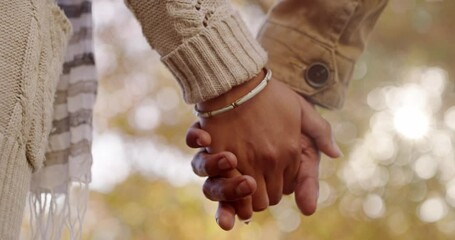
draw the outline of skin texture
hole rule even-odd
[[[319,150],[331,157],[339,157],[341,153],[333,140],[330,126],[305,99],[299,96],[282,83],[272,80],[267,88],[250,101],[231,111],[211,118],[204,118],[189,129],[187,136],[187,143],[190,147],[203,148],[195,157],[192,162],[193,170],[198,176],[209,176],[203,187],[203,192],[208,199],[220,202],[216,217],[218,223],[222,229],[229,230],[234,226],[236,214],[241,219],[251,219],[253,211],[260,211],[279,202],[283,194],[290,194],[295,191],[296,203],[303,214],[310,215],[316,210],[316,206],[318,194],[318,169],[320,157]],[[222,100],[228,102],[232,100],[226,98]]]
[[[298,159],[300,150],[299,139],[300,119],[298,97],[295,93],[280,82],[272,80],[265,89],[249,101],[235,109],[210,118],[202,118],[200,122],[203,129],[210,133],[213,142],[206,148],[209,153],[215,153],[223,151],[232,152],[238,159],[237,172],[231,172],[228,177],[233,177],[245,174],[251,176],[256,180],[257,188],[251,199],[254,211],[262,211],[270,205],[275,205],[280,201],[283,191],[289,192],[293,191],[293,184],[298,168]],[[256,86],[262,77],[258,81],[254,80]],[[228,103],[234,100],[227,100]]]
[[[218,208],[216,215],[217,222],[220,227],[225,230],[229,230],[233,228],[235,220],[235,216],[238,211],[239,205],[238,200],[244,198],[250,197],[254,192],[256,188],[256,181],[251,177],[246,175],[231,177],[226,177],[231,172],[236,171],[237,163],[237,158],[231,152],[222,152],[215,154],[209,154],[204,150],[200,150],[195,156],[192,161],[193,171],[198,175],[202,177],[209,176],[203,186],[203,191],[206,197],[211,200],[220,202]],[[319,153],[313,141],[304,135],[301,135],[301,142],[302,150],[299,170],[295,182],[295,199],[298,206],[302,213],[309,216],[315,212],[319,189],[318,178],[318,170],[320,158]],[[198,123],[192,126],[188,132],[187,139],[188,143],[191,147],[198,148],[210,145],[211,139],[209,134],[201,129]],[[253,211],[240,214],[244,214],[238,217],[247,222],[252,218]],[[229,163],[229,168],[221,168],[219,164],[220,159],[226,159]],[[248,189],[245,192],[238,189]],[[197,139],[203,139],[196,143]],[[247,188],[240,185],[245,184]],[[282,194],[291,194],[287,193]]]

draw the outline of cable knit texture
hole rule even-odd
[[[0,165],[0,240],[18,239],[26,196],[29,189],[32,172],[42,166],[52,119],[52,106],[56,84],[62,66],[63,52],[71,29],[65,17],[52,0],[16,0],[3,2],[0,6]]]
[[[266,65],[267,57],[265,52],[248,30],[240,17],[227,0],[156,0],[152,1],[140,0],[125,0],[141,24],[143,32],[149,43],[162,56],[161,60],[170,70],[176,78],[183,91],[184,99],[189,103],[201,102],[218,96],[228,91],[233,87],[242,83],[255,76]]]

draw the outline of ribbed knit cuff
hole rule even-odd
[[[26,199],[30,184],[32,170],[26,159],[24,147],[20,145],[16,139],[12,138],[7,138],[0,134],[0,239],[9,240],[14,240],[19,238],[20,231]]]
[[[267,54],[246,28],[245,24],[237,13],[233,13],[224,19],[209,26],[199,34],[186,41],[173,51],[167,55],[162,57],[163,63],[167,66],[177,79],[182,89],[185,101],[188,103],[196,103],[205,101],[223,94],[228,91],[233,87],[241,84],[254,77],[265,65],[267,61]]]

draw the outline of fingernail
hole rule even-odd
[[[220,218],[216,217],[216,222],[218,226],[219,224],[219,219]]]
[[[199,137],[198,139],[197,137],[196,142],[199,146],[203,146],[202,141]]]
[[[228,159],[224,157],[218,161],[218,166],[220,170],[225,170],[230,169],[233,167],[229,164],[231,163],[227,160]]]
[[[251,189],[249,185],[245,179],[244,181],[239,184],[236,189],[236,193],[240,195],[246,195],[251,193]]]

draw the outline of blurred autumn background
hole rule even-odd
[[[185,147],[184,138],[187,127],[195,120],[191,107],[183,102],[177,84],[142,36],[139,25],[124,5],[122,0],[95,0],[93,9],[96,28],[96,56],[99,70],[100,84],[95,116],[94,158],[92,191],[85,222],[84,239],[108,240],[127,239],[177,240],[194,239],[246,239],[250,240],[305,239],[311,240],[330,239],[382,239],[418,240],[423,239],[455,239],[455,92],[454,87],[455,65],[455,14],[455,0],[391,0],[371,37],[366,51],[358,62],[344,109],[336,112],[321,111],[324,117],[331,122],[338,142],[342,146],[345,157],[337,160],[323,158],[321,163],[319,208],[314,216],[306,217],[300,214],[291,195],[284,198],[280,204],[254,216],[253,220],[248,226],[237,221],[235,229],[226,233],[217,226],[214,218],[216,204],[205,199],[201,191],[202,180],[192,175],[190,160],[195,151]],[[253,32],[257,32],[268,9],[275,0],[234,0],[235,4]]]

